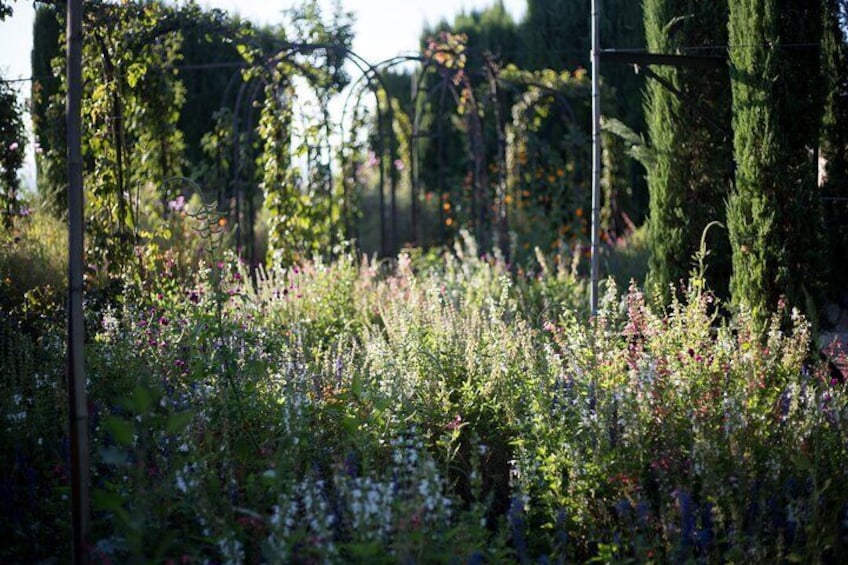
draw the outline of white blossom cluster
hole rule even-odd
[[[306,544],[313,550],[322,553],[325,562],[338,560],[338,549],[334,542],[334,534],[333,530],[336,520],[328,502],[325,481],[308,477],[294,485],[290,494],[281,496],[278,504],[274,506],[270,521],[271,531],[267,540],[268,551],[280,562],[287,562],[292,556],[292,550],[299,541]]]
[[[348,527],[358,535],[369,541],[387,540],[391,532],[393,520],[394,486],[392,482],[377,480],[371,477],[337,477],[336,485],[347,511]]]

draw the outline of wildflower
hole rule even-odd
[[[678,506],[681,517],[681,541],[683,546],[688,546],[695,529],[695,525],[694,503],[691,497],[687,491],[683,489],[678,489],[673,493],[677,499]]]
[[[445,426],[447,430],[454,431],[460,428],[462,423],[462,416],[458,414]]]
[[[631,503],[625,499],[621,499],[615,506],[616,513],[618,514],[619,518],[626,519],[629,515],[632,509]]]
[[[522,563],[528,562],[527,551],[527,543],[524,534],[524,504],[520,497],[514,496],[511,502],[508,512],[508,521],[510,528],[510,532],[514,547]]]
[[[397,159],[393,161],[393,164],[396,170],[400,171],[404,171],[405,165],[402,159]]]
[[[8,150],[12,152],[16,151],[19,147],[19,143],[16,141],[14,142],[13,142],[8,146]]]

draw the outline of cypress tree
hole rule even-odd
[[[724,203],[732,178],[729,136],[730,105],[729,80],[725,70],[687,67],[651,67],[656,76],[646,82],[645,111],[653,158],[646,168],[650,199],[649,220],[649,243],[651,251],[649,266],[649,285],[667,301],[670,286],[686,278],[692,268],[692,259],[698,249],[704,229],[712,221],[724,221]],[[686,0],[645,0],[644,5],[645,34],[650,52],[670,54],[687,54],[692,47],[701,55],[726,43],[727,4],[723,1],[694,3]],[[708,242],[711,253],[708,263],[707,279],[710,287],[720,294],[726,294],[729,266],[726,234],[721,230],[711,230]]]
[[[812,315],[821,290],[822,272],[822,218],[817,187],[817,151],[822,110],[820,60],[818,46],[821,36],[821,3],[804,0],[729,0],[729,31],[733,110],[734,150],[736,167],[735,184],[728,202],[728,224],[732,250],[733,272],[731,287],[734,303],[747,309],[762,323],[783,295],[792,307],[797,305]]]
[[[32,84],[31,101],[32,118],[36,144],[37,191],[49,210],[57,216],[67,212],[66,124],[64,102],[56,103],[56,99],[60,96],[61,74],[64,73],[61,38],[65,7],[63,3],[58,5],[39,4],[36,9],[33,27],[33,46],[31,54],[32,73],[36,77]]]
[[[821,154],[819,164],[819,182],[822,194],[830,200],[825,202],[824,213],[825,232],[829,239],[829,265],[848,265],[848,39],[840,24],[840,18],[848,18],[848,3],[843,0],[841,9],[838,0],[825,0],[824,27],[822,45],[822,57],[825,107],[822,128]],[[845,302],[848,298],[848,268],[831,270],[829,294],[831,300]]]

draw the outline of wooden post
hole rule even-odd
[[[599,21],[598,0],[591,0],[591,29],[592,33],[591,48],[592,70],[591,78],[592,86],[592,143],[593,147],[592,170],[592,214],[591,237],[591,277],[590,310],[593,317],[597,314],[598,306],[599,279],[600,199],[601,151],[600,118],[599,68],[600,58]]]
[[[83,299],[83,252],[84,240],[82,158],[81,147],[82,55],[82,0],[70,0],[67,5],[67,68],[68,90],[66,102],[67,124],[69,249],[69,282],[67,335],[67,375],[69,410],[69,427],[71,455],[72,544],[73,563],[86,564],[90,561],[89,465],[88,413],[85,387],[86,383],[83,350],[84,340]]]

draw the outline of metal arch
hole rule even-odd
[[[280,49],[265,59],[264,65],[267,69],[273,64],[284,60],[300,71],[301,76],[307,79],[307,83],[314,88],[316,76],[289,56],[299,53],[306,53],[318,50],[334,51],[343,55],[343,59],[349,61],[357,67],[361,74],[357,82],[366,80],[370,90],[374,93],[378,116],[384,116],[379,97],[379,88],[386,92],[386,86],[380,74],[381,68],[388,68],[397,64],[413,60],[421,60],[417,57],[398,56],[376,64],[371,64],[352,50],[342,45],[326,43],[283,43]],[[233,140],[232,189],[239,200],[240,152],[240,119],[245,97],[245,90],[251,81],[246,81],[240,88],[234,105],[232,142]],[[383,154],[385,150],[385,134],[382,119],[378,119],[378,142],[380,146],[381,243],[381,251],[385,255],[388,250],[386,233],[384,196],[385,190],[385,176],[383,164]],[[251,124],[254,103],[258,95],[258,85],[247,99],[248,107],[246,120]],[[268,85],[267,79],[260,75],[261,84]]]
[[[284,61],[292,66],[295,75],[302,76],[313,91],[318,92],[317,75],[293,58],[299,54],[308,54],[318,50],[324,50],[355,66],[359,73],[347,86],[341,117],[338,125],[342,142],[339,156],[345,162],[345,138],[348,119],[353,105],[359,105],[368,90],[374,97],[377,117],[376,150],[379,167],[380,252],[386,256],[391,245],[397,244],[397,209],[392,207],[391,242],[389,237],[386,190],[387,181],[385,164],[389,124],[384,123],[387,116],[392,119],[392,107],[384,107],[379,92],[388,92],[382,73],[398,65],[409,62],[417,62],[422,66],[414,71],[413,80],[418,79],[412,96],[413,111],[411,115],[412,136],[409,147],[412,238],[418,244],[422,238],[418,223],[419,190],[421,181],[420,156],[421,125],[424,112],[420,101],[438,99],[440,114],[443,114],[448,92],[459,103],[460,97],[457,85],[451,80],[450,73],[441,72],[437,73],[441,78],[437,83],[421,80],[432,69],[442,69],[433,58],[419,55],[400,55],[372,64],[346,46],[330,43],[309,43],[287,42],[279,45],[278,49],[264,58],[260,65],[268,69],[273,65]],[[242,83],[234,105],[233,120],[233,155],[231,188],[238,201],[236,205],[239,216],[242,196],[240,192],[242,139],[241,134],[245,127],[252,130],[254,107],[262,85],[269,85],[268,73],[261,73],[258,78],[254,77],[252,88]],[[488,183],[478,161],[485,160],[485,150],[472,140],[475,189],[472,204],[473,212],[479,230],[484,230],[491,220],[493,228],[503,230],[504,212],[492,216],[488,209]],[[486,70],[490,79],[495,81],[494,103],[499,107],[502,100],[499,87],[507,86],[506,91],[515,91],[520,86],[534,86],[552,98],[563,120],[573,122],[577,119],[569,97],[559,90],[543,84],[509,80],[504,77],[486,60]],[[439,149],[438,183],[442,188],[444,183],[443,149]],[[343,176],[341,181],[345,201],[340,205],[346,207],[351,193],[348,179]],[[437,119],[439,129],[438,142],[440,148],[444,145],[443,122]],[[500,155],[505,152],[503,135],[498,141]],[[331,147],[320,150],[330,158],[333,152]],[[330,198],[328,202],[330,213],[337,204]],[[487,103],[476,100],[477,105]],[[444,222],[439,223],[444,231]]]

